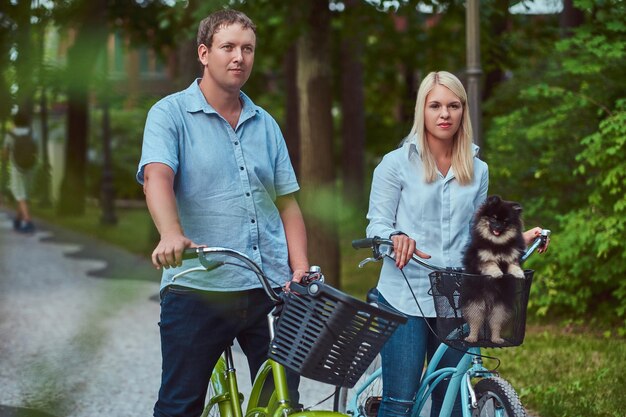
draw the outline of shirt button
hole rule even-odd
[[[257,250],[257,246],[253,246],[253,250]]]
[[[245,195],[249,197],[251,194],[248,192],[246,192]]]
[[[244,168],[243,166],[242,166],[240,166],[240,170],[242,170],[243,172]]]
[[[234,145],[238,145],[239,143],[240,142],[236,141],[235,140]]]
[[[255,223],[255,219],[251,219],[251,223]]]

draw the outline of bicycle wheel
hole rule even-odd
[[[482,379],[474,386],[478,407],[472,411],[472,417],[527,417],[526,411],[522,405],[517,394],[512,386],[505,380],[499,377],[491,377]]]
[[[348,388],[342,387],[336,392],[334,400],[334,411],[358,417],[376,417],[382,396],[382,376],[379,376],[374,379],[363,389],[364,385],[371,375],[381,367],[381,358],[378,354],[357,382],[353,388]],[[354,401],[356,395],[362,388],[362,391]]]

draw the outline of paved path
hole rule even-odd
[[[151,416],[160,377],[160,350],[158,326],[159,307],[156,298],[158,291],[158,274],[146,259],[132,255],[109,245],[39,222],[38,233],[30,236],[13,233],[9,213],[0,209],[0,417],[130,417]],[[333,392],[333,387],[306,379],[301,382],[302,402],[310,407]],[[249,376],[240,351],[235,353],[241,391],[249,390]],[[327,402],[314,408],[329,408],[332,404]]]

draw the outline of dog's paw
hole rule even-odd
[[[500,337],[496,337],[492,336],[491,338],[491,342],[495,344],[504,344],[505,341],[506,340]]]
[[[483,275],[487,275],[492,277],[493,278],[500,278],[504,275],[502,270],[496,265],[491,265],[487,267],[482,269],[481,272]]]
[[[525,278],[524,271],[517,265],[510,265],[509,268],[509,273],[514,277],[519,279],[523,279]]]
[[[478,336],[476,335],[468,335],[464,340],[469,343],[474,343],[478,341]]]

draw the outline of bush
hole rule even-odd
[[[488,130],[487,147],[494,191],[523,203],[528,225],[541,224],[554,230],[551,249],[548,255],[534,260],[540,271],[532,306],[538,314],[561,313],[571,318],[589,317],[595,313],[612,322],[619,321],[621,334],[626,333],[626,251],[624,211],[625,207],[626,167],[624,143],[626,139],[626,87],[623,82],[623,63],[626,56],[626,9],[622,3],[609,1],[598,5],[579,1],[578,6],[586,9],[588,23],[576,29],[571,37],[560,40],[540,66],[528,66],[515,72],[515,78],[502,88],[488,108],[507,110],[496,114]]]

